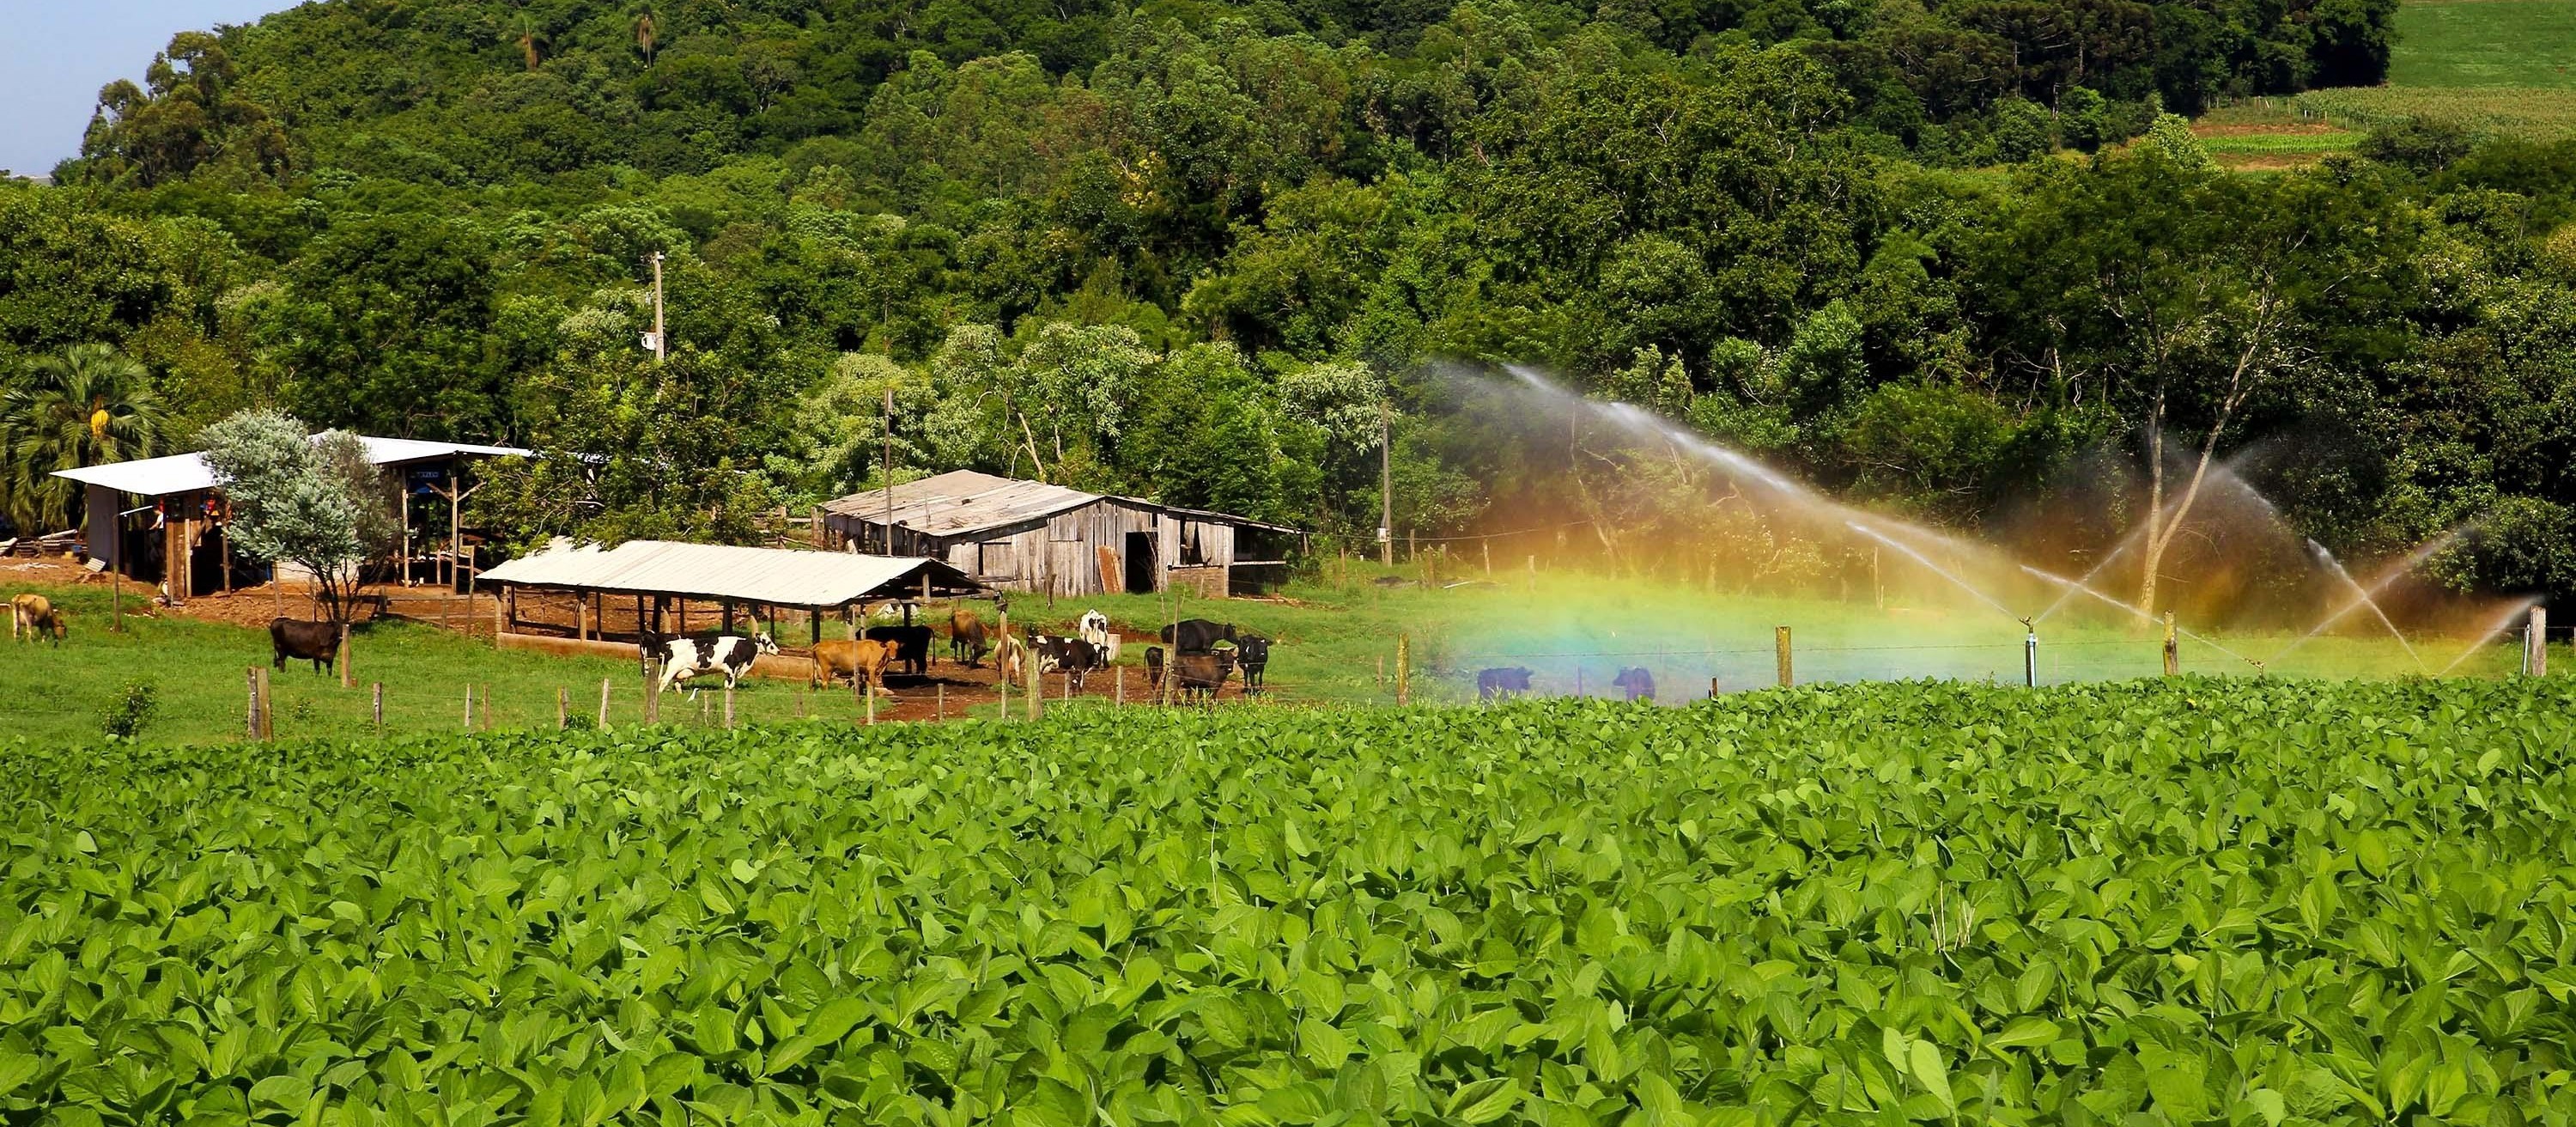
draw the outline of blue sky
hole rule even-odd
[[[293,0],[0,0],[9,27],[0,36],[0,167],[23,174],[48,172],[56,162],[75,155],[100,87],[120,76],[139,81],[151,60],[175,31],[252,21],[260,15],[294,6]]]

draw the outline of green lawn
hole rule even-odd
[[[1269,675],[1282,703],[1388,702],[1398,638],[1408,644],[1419,701],[1469,701],[1479,668],[1528,666],[1544,694],[1601,693],[1623,665],[1649,668],[1667,702],[1706,693],[1712,677],[1727,692],[1774,683],[1774,627],[1792,626],[1795,675],[1800,682],[1927,678],[2017,683],[2023,675],[2022,625],[1924,577],[1912,588],[1892,574],[1886,608],[1865,594],[1851,600],[1762,598],[1572,572],[1504,571],[1497,584],[1456,588],[1378,585],[1375,569],[1358,569],[1348,587],[1313,581],[1292,586],[1287,601],[1186,601],[1182,614],[1228,620],[1279,639]],[[145,738],[166,743],[234,739],[244,730],[247,668],[268,663],[265,633],[173,617],[129,618],[126,634],[107,632],[107,593],[96,588],[49,589],[75,616],[72,639],[62,647],[12,646],[0,666],[0,731],[42,743],[95,738],[107,707],[129,683],[152,684],[161,704]],[[612,725],[641,719],[638,668],[627,661],[506,651],[423,624],[391,623],[364,628],[353,640],[355,689],[300,662],[272,675],[274,724],[280,738],[361,732],[370,724],[370,683],[386,685],[386,727],[404,733],[461,731],[466,685],[485,691],[494,728],[553,725],[559,691],[579,716],[596,714],[602,678],[610,680]],[[2048,683],[2154,676],[2161,668],[2159,640],[2077,602],[2041,625],[2041,678]],[[2402,676],[2446,666],[2464,647],[2461,639],[2423,639],[2421,666],[2386,636],[2320,637],[2263,670],[2288,676]],[[1065,631],[1084,609],[1096,606],[1139,634],[1170,611],[1157,597],[1117,596],[1055,605],[1024,596],[1014,602],[1014,627]],[[804,711],[845,721],[856,712],[846,694],[809,695],[792,683],[752,680],[736,700],[742,721],[789,721]],[[2185,672],[2250,676],[2258,668],[2209,644],[2186,642],[2181,658]],[[2267,660],[2290,642],[2287,636],[2237,635],[2217,642],[2245,657]],[[2459,672],[2493,676],[2512,661],[2512,646],[2499,644],[2461,664]],[[671,695],[663,706],[664,722],[700,724],[702,705]],[[2027,590],[2005,594],[2019,615],[2045,606],[2046,594]],[[1143,645],[1131,645],[1122,660],[1137,664]]]
[[[2400,5],[2396,19],[2398,38],[2391,60],[2390,86],[2439,88],[2500,87],[2576,89],[2576,17],[2576,3],[2569,0],[2462,0],[2451,2],[2411,1]]]

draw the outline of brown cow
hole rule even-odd
[[[973,668],[979,667],[981,659],[990,647],[987,627],[975,613],[963,607],[952,609],[950,626],[952,659]]]
[[[11,599],[13,642],[23,638],[43,639],[49,637],[58,645],[67,635],[67,616],[52,605],[46,596],[32,593],[22,593]]]
[[[883,691],[883,672],[896,658],[902,644],[861,639],[821,641],[813,645],[812,656],[815,676],[823,686],[847,678],[855,687],[862,675],[873,690]]]
[[[335,671],[341,627],[335,623],[302,621],[284,617],[273,618],[270,629],[273,652],[273,668],[282,671],[290,659],[311,661],[315,672]]]

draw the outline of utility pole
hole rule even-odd
[[[894,390],[889,386],[884,396],[882,469],[885,503],[884,531],[886,556],[894,556],[894,501],[892,490],[891,418],[895,407]]]
[[[667,341],[664,322],[663,273],[664,253],[657,250],[652,254],[654,317],[654,328],[650,342],[658,365],[667,360]]]
[[[1382,517],[1378,533],[1383,567],[1392,568],[1391,423],[1391,402],[1381,401],[1381,483]]]

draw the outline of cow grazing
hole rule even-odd
[[[1266,666],[1270,654],[1271,640],[1257,634],[1241,633],[1236,637],[1237,663],[1243,672],[1243,690],[1248,696],[1263,692]]]
[[[58,645],[67,635],[66,615],[52,605],[47,596],[31,593],[21,593],[11,601],[13,641],[49,639]]]
[[[1034,636],[1033,643],[1041,673],[1061,672],[1068,676],[1075,691],[1081,691],[1085,674],[1108,665],[1103,647],[1081,638],[1044,635]]]
[[[1620,670],[1611,684],[1624,692],[1624,699],[1630,702],[1642,700],[1651,702],[1655,700],[1655,684],[1649,671],[1642,667],[1625,667]]]
[[[776,654],[780,649],[768,633],[763,632],[750,636],[723,634],[646,640],[646,658],[659,669],[656,692],[668,692],[681,681],[712,674],[722,675],[728,688],[734,687],[760,654]]]
[[[1183,697],[1196,696],[1202,699],[1214,699],[1233,670],[1234,655],[1225,651],[1199,654],[1183,653],[1176,657],[1172,672],[1179,692]]]
[[[931,655],[932,629],[927,625],[905,626],[872,626],[865,629],[863,637],[869,640],[899,644],[900,656],[895,660],[907,667],[906,672],[913,676],[927,676]]]
[[[1231,642],[1237,638],[1237,631],[1233,624],[1194,618],[1182,620],[1161,630],[1160,637],[1164,642],[1173,643],[1178,654],[1202,654],[1211,652],[1219,641]]]
[[[975,613],[962,607],[952,609],[950,628],[952,661],[976,668],[989,648],[989,635],[986,626]]]
[[[1159,646],[1148,646],[1144,652],[1143,659],[1149,688],[1160,688],[1165,668],[1165,651]]]
[[[816,643],[812,651],[813,675],[825,686],[846,678],[855,686],[863,679],[874,690],[883,690],[883,674],[888,664],[897,658],[901,643],[867,640],[830,640]]]
[[[334,670],[341,628],[337,623],[311,622],[279,617],[273,619],[270,628],[273,652],[273,668],[282,671],[290,659],[311,660],[316,673]]]
[[[1523,666],[1482,669],[1477,676],[1478,700],[1485,701],[1522,695],[1531,691],[1531,671]]]

